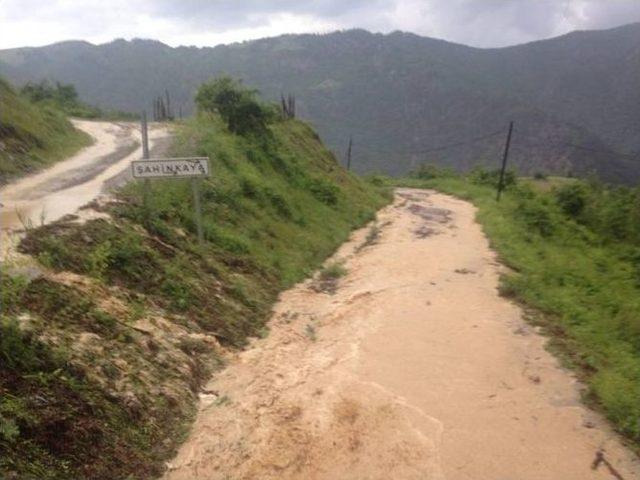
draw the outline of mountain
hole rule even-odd
[[[322,35],[291,35],[211,48],[182,47],[174,48],[151,40],[116,41],[101,45],[72,41],[36,48],[23,48],[0,51],[0,73],[19,83],[47,78],[75,84],[82,98],[101,106],[135,112],[150,107],[152,98],[168,89],[176,111],[192,112],[192,96],[202,80],[224,73],[244,79],[245,83],[259,89],[265,97],[275,100],[290,93],[296,95],[298,115],[312,122],[330,147],[342,158],[351,134],[354,140],[353,165],[357,171],[381,171],[393,174],[403,173],[420,162],[431,162],[466,170],[479,163],[494,166],[499,163],[509,121],[516,121],[510,160],[521,173],[541,172],[583,175],[598,173],[603,179],[616,182],[636,182],[640,176],[640,23],[609,30],[574,32],[557,38],[500,49],[479,49],[407,33],[373,34],[359,29]],[[479,141],[467,142],[494,132],[501,132]],[[438,149],[451,144],[463,144],[451,148]]]

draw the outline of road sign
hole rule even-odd
[[[185,157],[183,158],[154,158],[132,161],[132,173],[134,178],[173,178],[204,177],[209,175],[209,157]]]
[[[199,185],[202,177],[209,176],[209,157],[149,158],[148,131],[146,112],[143,110],[141,118],[141,128],[143,152],[143,159],[131,163],[133,178],[144,178],[143,196],[144,212],[147,223],[150,218],[150,195],[152,178],[191,178],[194,204],[195,218],[198,240],[201,248],[204,244],[204,236]]]

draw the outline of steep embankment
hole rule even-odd
[[[75,129],[66,116],[51,106],[37,105],[19,96],[6,81],[0,78],[0,185],[7,183],[11,178],[30,173],[69,156],[82,147],[91,143],[90,136]]]
[[[304,277],[346,239],[351,229],[372,219],[375,209],[387,201],[387,196],[343,171],[307,125],[293,120],[270,125],[270,134],[255,139],[231,135],[217,118],[201,118],[180,127],[174,154],[211,156],[213,176],[202,183],[205,244],[200,246],[195,239],[190,182],[181,180],[152,183],[146,206],[142,184],[130,184],[111,203],[96,205],[82,213],[83,220],[72,218],[31,232],[22,244],[22,251],[35,256],[39,263],[26,259],[2,277],[2,332],[0,346],[0,476],[11,478],[152,478],[163,471],[163,462],[174,450],[194,412],[194,405],[203,381],[224,362],[224,349],[243,345],[248,335],[264,335],[266,317],[279,291]]]

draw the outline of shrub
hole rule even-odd
[[[456,176],[455,172],[447,168],[439,167],[435,165],[431,164],[423,164],[410,174],[411,177],[423,180],[428,180],[436,178],[447,177],[451,177]]]
[[[333,262],[325,267],[320,271],[319,276],[320,280],[335,280],[342,277],[347,274],[347,270],[341,262]]]
[[[573,183],[557,188],[554,192],[555,199],[558,204],[564,213],[573,218],[578,218],[582,213],[587,203],[588,193],[584,185],[577,183]]]
[[[34,103],[44,103],[48,105],[52,105],[62,110],[69,115],[84,118],[97,118],[103,116],[103,112],[99,108],[82,103],[79,99],[77,91],[73,84],[64,84],[57,81],[54,86],[46,80],[36,83],[28,82],[21,88],[20,93]]]
[[[386,178],[380,175],[372,175],[366,178],[366,180],[371,184],[377,187],[381,187],[385,185],[386,185]]]
[[[88,274],[96,278],[102,280],[109,266],[112,245],[110,241],[107,240],[100,244],[92,251],[87,254],[86,261],[87,265],[86,266]]]
[[[550,236],[553,232],[554,226],[551,214],[548,207],[537,198],[523,200],[519,201],[519,207],[516,214],[528,227],[543,236]]]
[[[321,178],[316,178],[309,180],[308,187],[310,191],[319,201],[332,206],[337,204],[339,189],[335,184]]]
[[[271,111],[267,106],[260,103],[255,97],[257,91],[245,88],[240,82],[229,77],[221,77],[200,85],[195,98],[196,104],[200,112],[218,113],[226,123],[231,132],[241,135],[256,134],[261,135],[267,132],[267,123],[272,118]]]
[[[4,369],[27,372],[35,371],[44,366],[45,356],[43,355],[42,346],[28,334],[21,331],[16,321],[10,320],[0,320],[0,359]]]
[[[470,172],[469,177],[472,183],[479,185],[485,185],[497,188],[499,183],[500,175],[500,169],[488,170],[483,167],[476,167]],[[507,170],[504,175],[503,182],[503,187],[506,188],[517,185],[517,176],[515,172],[511,170]]]

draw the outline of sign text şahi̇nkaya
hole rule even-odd
[[[209,157],[187,157],[185,158],[169,158],[165,159],[157,158],[146,159],[132,162],[132,172],[134,178],[155,178],[178,177],[201,177],[209,175]]]

